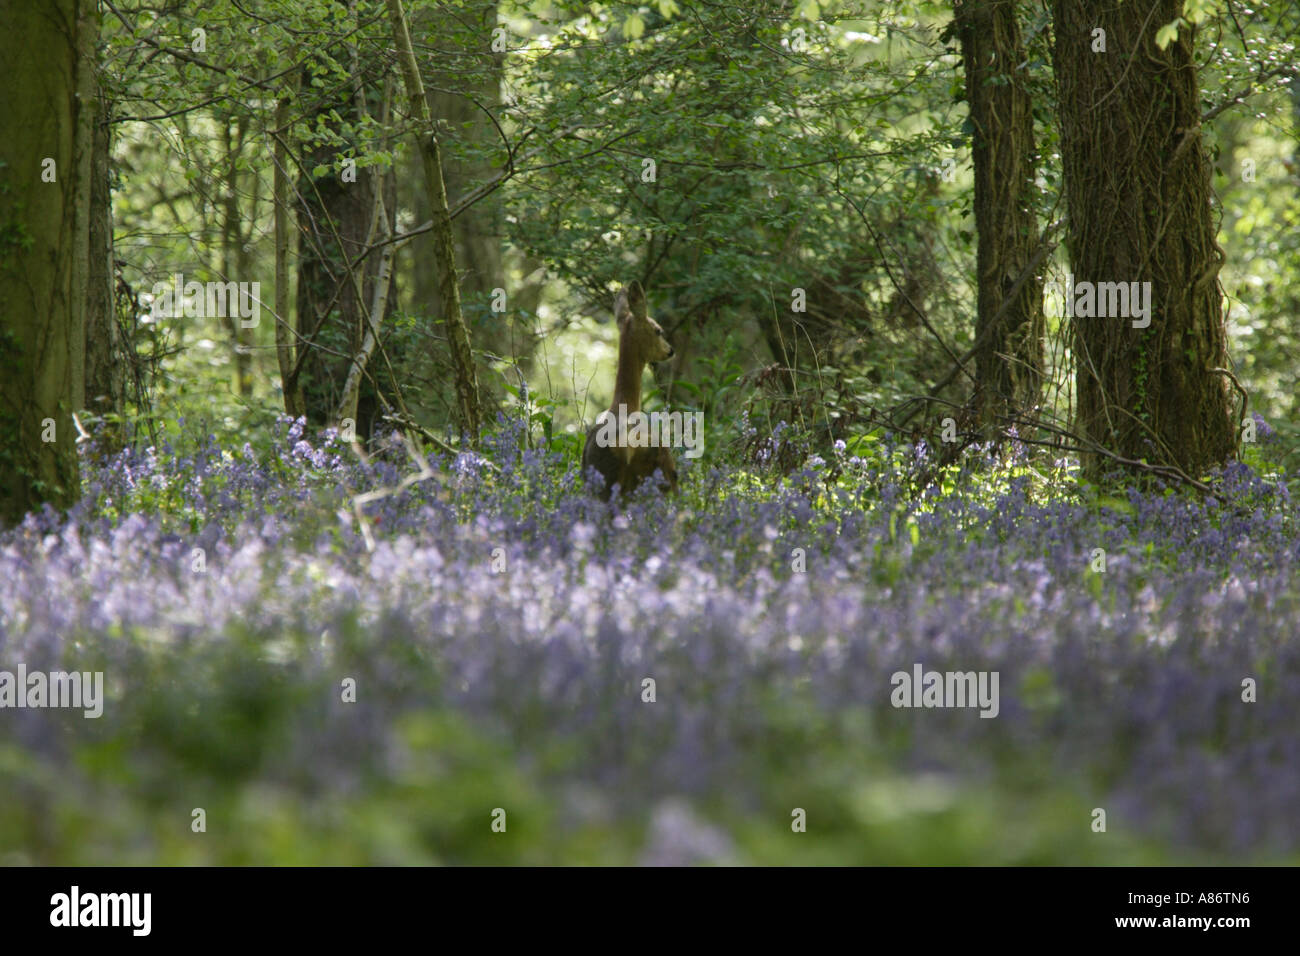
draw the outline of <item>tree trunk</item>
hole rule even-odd
[[[995,328],[990,328],[1010,290],[1033,255],[1039,232],[1034,211],[1035,150],[1031,96],[1026,88],[1025,53],[1014,0],[961,0],[954,9],[966,75],[966,96],[973,128],[974,208],[978,237],[976,338],[989,329],[975,355],[979,418],[987,428],[995,427],[1002,418],[1037,406],[1042,382],[1044,323],[1041,278],[1031,277],[1023,283]]]
[[[85,298],[85,384],[86,408],[98,416],[111,416],[99,433],[101,451],[111,452],[121,448],[124,438],[121,417],[124,411],[125,373],[128,359],[118,324],[115,296],[116,286],[111,198],[111,126],[109,105],[97,90],[97,106],[92,135],[88,279]]]
[[[379,254],[379,269],[373,292],[373,298],[365,312],[366,326],[361,342],[350,363],[338,407],[333,416],[334,423],[341,428],[349,418],[356,422],[362,381],[379,338],[382,318],[388,311],[387,299],[391,286],[391,270],[396,251],[396,243],[386,243]],[[380,225],[376,241],[390,238],[391,234],[388,228],[388,218],[381,194],[377,194],[374,220]]]
[[[290,212],[290,184],[286,143],[289,138],[292,102],[290,91],[286,90],[278,102],[275,116],[276,136],[273,152],[273,204],[275,259],[275,340],[286,414],[296,419],[306,414],[301,386],[294,372],[299,351],[296,321],[290,305],[289,270],[292,236],[289,220]]]
[[[244,117],[229,116],[221,118],[223,151],[225,160],[222,209],[221,280],[227,282],[248,282],[250,261],[247,252],[238,192],[240,178],[238,161],[243,149],[245,136]],[[248,399],[252,393],[252,329],[244,328],[239,312],[244,303],[238,298],[228,309],[229,314],[221,319],[230,334],[234,363],[234,389],[239,398]],[[251,209],[249,220],[256,219]],[[235,128],[232,135],[232,122]]]
[[[377,168],[357,169],[355,181],[344,181],[338,163],[339,147],[324,144],[309,151],[302,162],[308,172],[319,164],[330,167],[318,177],[300,176],[298,192],[303,199],[298,212],[299,238],[299,263],[297,297],[298,329],[308,341],[298,343],[300,374],[289,386],[300,388],[308,421],[322,427],[332,422],[341,401],[352,358],[361,346],[368,322],[366,314],[369,303],[375,300],[374,285],[378,279],[381,256],[373,254],[351,275],[348,267],[370,243],[377,190],[383,190],[388,232],[396,232],[396,190],[393,176]],[[340,89],[336,100],[322,104],[311,126],[333,111],[356,121],[360,107],[351,89]],[[355,428],[358,439],[364,442],[371,436],[373,414],[359,412]],[[373,408],[367,404],[364,384],[359,407]],[[381,324],[386,315],[373,317]],[[390,293],[382,301],[392,302]],[[377,98],[383,93],[371,90]]]
[[[463,313],[477,346],[491,353],[524,362],[532,354],[533,336],[513,336],[508,317],[529,304],[521,300],[521,290],[511,288],[505,313],[491,311],[492,290],[506,287],[502,211],[499,194],[494,193],[468,207],[451,221]],[[491,157],[490,147],[501,142],[498,132],[483,108],[494,111],[500,106],[504,56],[481,44],[469,69],[457,62],[452,69],[425,71],[431,113],[463,139],[484,151],[475,157],[458,159],[443,154],[443,173],[449,204],[500,172]],[[490,35],[498,20],[496,0],[475,0],[467,9],[433,8],[412,25],[419,34],[444,37],[463,19],[473,24],[475,43]],[[412,248],[427,262],[413,270],[413,297],[441,323],[444,319],[432,243],[416,243]],[[413,216],[415,223],[431,219],[432,213],[427,191],[417,190]],[[422,155],[412,156],[415,177],[423,176]]]
[[[4,31],[0,31],[0,59],[8,70],[6,104],[0,111],[0,286],[0,522],[11,523],[47,501],[60,508],[71,504],[79,496],[79,471],[72,414],[84,403],[84,298],[89,267],[91,137],[96,108],[93,78],[98,19],[89,0],[49,0],[39,4],[8,4]],[[54,174],[54,181],[43,181],[44,173]]]
[[[1177,467],[1193,478],[1229,459],[1237,449],[1226,368],[1226,334],[1218,275],[1224,257],[1216,242],[1210,167],[1202,141],[1193,29],[1183,25],[1176,40],[1162,51],[1154,44],[1157,31],[1180,16],[1183,0],[1054,0],[1055,68],[1058,84],[1065,193],[1068,211],[1067,244],[1075,288],[1064,290],[1072,317],[1078,428],[1086,439],[1126,458]],[[1094,474],[1106,467],[1105,458],[1089,454],[1084,464]]]
[[[412,115],[421,131],[417,136],[417,144],[422,157],[425,180],[431,202],[433,226],[431,235],[435,250],[442,309],[442,317],[453,364],[461,427],[472,445],[478,442],[480,416],[477,379],[468,333],[462,316],[455,258],[454,241],[442,168],[440,149],[410,39],[408,27],[400,0],[386,0]]]

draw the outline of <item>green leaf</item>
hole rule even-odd
[[[1174,21],[1161,27],[1157,32],[1155,40],[1156,44],[1159,49],[1164,50],[1169,44],[1177,39],[1179,26],[1185,25],[1185,21],[1180,17]]]

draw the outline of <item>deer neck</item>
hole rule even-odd
[[[617,415],[620,409],[620,405],[625,406],[628,415],[641,409],[641,392],[644,363],[642,356],[638,354],[627,340],[620,341],[612,406],[611,411]]]
[[[629,445],[626,429],[627,418],[640,411],[642,376],[645,362],[626,338],[620,338],[614,392],[610,413],[620,422],[615,453],[626,464],[630,464],[636,450]]]

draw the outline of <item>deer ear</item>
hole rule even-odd
[[[633,279],[626,284],[622,294],[626,301],[626,305],[633,314],[639,317],[647,317],[647,306],[644,292],[639,282]]]
[[[629,307],[627,288],[625,288],[617,295],[614,307],[614,314],[617,325],[623,325],[626,320],[631,318],[632,313]]]

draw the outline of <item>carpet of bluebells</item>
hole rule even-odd
[[[583,492],[576,461],[529,446],[523,427],[504,421],[478,453],[429,455],[425,472],[398,441],[364,461],[328,433],[307,441],[300,424],[283,424],[273,449],[163,446],[84,465],[84,499],[69,515],[38,514],[0,535],[0,669],[103,671],[107,700],[98,720],[74,710],[0,710],[0,863],[169,863],[1115,864],[1300,862],[1300,533],[1285,483],[1238,464],[1217,477],[1211,496],[1164,489],[1062,494],[1027,462],[976,459],[919,496],[914,479],[926,450],[896,445],[861,459],[843,450],[778,479],[683,461],[683,493],[674,502],[654,490],[612,507]],[[983,720],[976,709],[894,709],[889,675],[917,664],[936,670],[999,672],[999,715]]]

